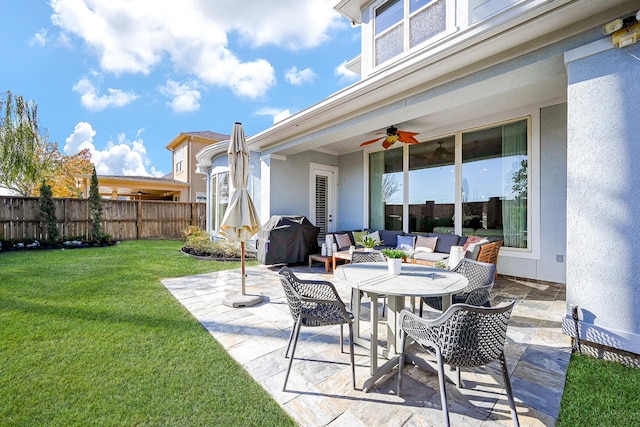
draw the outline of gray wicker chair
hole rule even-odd
[[[355,370],[353,332],[353,315],[347,311],[345,305],[339,296],[333,284],[327,281],[311,280],[300,280],[288,267],[284,267],[278,272],[294,323],[288,342],[285,358],[290,357],[283,387],[283,391],[285,390],[292,364],[301,327],[314,327],[334,325],[340,325],[341,349],[344,353],[344,344],[343,325],[347,324],[349,328],[349,338],[352,374],[352,385],[355,390]]]
[[[503,378],[514,425],[519,426],[517,414],[504,354],[504,347],[508,323],[515,301],[493,308],[473,306],[466,304],[455,304],[437,318],[431,319],[424,319],[404,309],[400,314],[401,336],[402,342],[398,376],[397,393],[400,397],[407,337],[411,338],[425,348],[435,353],[438,371],[441,401],[445,425],[450,426],[445,382],[444,363],[458,368],[458,385],[462,386],[460,379],[460,367],[469,368],[483,366],[498,359],[501,365]]]
[[[351,263],[376,262],[383,262],[386,260],[384,256],[380,251],[373,250],[371,251],[354,251],[351,255]]]
[[[496,266],[490,263],[480,262],[474,260],[463,258],[452,271],[460,274],[464,276],[469,280],[469,285],[459,294],[452,295],[452,303],[464,303],[479,306],[489,306],[490,298],[490,291],[494,285],[495,279]],[[423,303],[437,310],[442,310],[442,301],[441,297],[422,297],[420,304],[420,316],[422,316],[423,308]]]
[[[351,263],[377,262],[385,262],[386,258],[381,251],[373,250],[369,251],[354,251],[351,255]],[[378,297],[382,299],[383,303],[383,307],[382,314],[384,316],[386,312],[386,295],[378,295]]]

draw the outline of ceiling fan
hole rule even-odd
[[[409,144],[417,144],[420,142],[413,137],[419,133],[400,131],[393,125],[391,127],[387,128],[385,137],[379,137],[375,139],[364,142],[360,144],[361,147],[367,145],[375,143],[382,139],[383,139],[382,146],[385,149],[389,148],[392,145],[398,141]]]

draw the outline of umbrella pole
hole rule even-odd
[[[245,295],[245,243],[243,240],[241,243],[241,295]]]

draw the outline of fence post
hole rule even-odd
[[[137,205],[136,224],[136,240],[140,240],[142,231],[142,203],[141,201],[137,201]]]

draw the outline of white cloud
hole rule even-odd
[[[96,172],[100,175],[148,176],[164,176],[163,172],[156,170],[151,164],[146,154],[146,149],[143,139],[139,137],[141,131],[137,132],[137,140],[129,141],[124,134],[119,134],[116,142],[110,140],[105,150],[98,150],[93,142],[96,132],[90,123],[84,122],[79,122],[65,142],[64,150],[67,155],[73,155],[84,149],[89,149],[91,153],[91,159],[95,166]],[[149,166],[150,171],[146,170]]]
[[[358,74],[352,71],[347,68],[347,60],[336,67],[334,71],[334,75],[339,76],[341,81],[345,82],[346,81],[357,81],[360,77]]]
[[[86,108],[93,111],[100,111],[109,107],[120,107],[128,104],[139,97],[133,92],[123,92],[122,90],[109,88],[107,89],[108,95],[99,95],[98,90],[92,82],[85,76],[77,83],[73,86],[73,90],[81,95],[81,104]]]
[[[258,115],[259,116],[273,116],[279,114],[284,111],[284,110],[280,108],[264,107],[254,112],[254,114]]]
[[[181,84],[173,80],[169,79],[164,86],[160,87],[160,93],[173,99],[167,103],[174,111],[179,113],[184,112],[190,112],[198,110],[200,107],[199,101],[201,97],[200,91],[198,89],[199,86],[197,82],[192,81]]]
[[[214,2],[199,0],[183,0],[179,2],[158,2],[154,0],[120,0],[102,1],[80,0],[50,0],[53,9],[52,22],[65,32],[79,37],[97,54],[102,70],[115,73],[141,73],[146,75],[165,58],[169,59],[178,71],[187,73],[208,84],[229,88],[237,95],[252,98],[263,96],[276,82],[274,69],[269,62],[262,58],[244,59],[229,46],[228,35],[240,35],[240,42],[252,47],[272,45],[292,50],[312,48],[327,40],[329,28],[346,25],[333,8],[335,0],[284,0],[278,1],[246,0],[239,8],[237,0],[218,0]]]
[[[29,43],[30,46],[34,46],[36,45],[41,46],[45,46],[46,45],[48,41],[47,36],[47,30],[45,29],[41,29],[38,33],[34,34]]]
[[[311,82],[315,79],[316,75],[311,68],[306,68],[299,71],[295,66],[285,71],[285,78],[290,84],[298,86]]]

